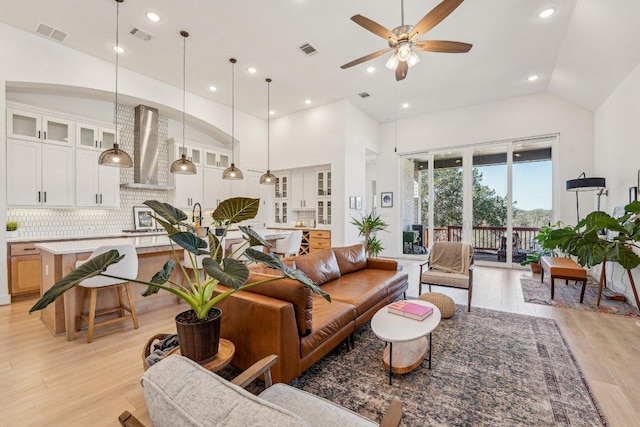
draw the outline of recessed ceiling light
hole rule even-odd
[[[217,87],[213,85],[211,85],[208,87],[210,91],[214,92],[217,91]]]
[[[308,105],[311,104],[312,101],[309,99],[307,99],[303,102],[306,102],[304,103]]]
[[[252,67],[251,67],[247,69],[248,72],[252,74],[255,74],[257,72],[256,68]]]
[[[113,46],[113,50],[117,52],[118,53],[124,53],[125,51],[125,49],[119,46]]]
[[[539,76],[537,75],[530,75],[527,79],[528,81],[533,82],[539,79]]]
[[[270,115],[274,115],[275,113],[276,112],[272,110],[270,111],[269,112]]]
[[[375,71],[375,67],[371,66],[370,66],[366,68],[366,71],[369,73],[373,73]]]
[[[160,19],[159,15],[153,12],[148,12],[146,15],[146,17],[150,20],[154,22],[158,22]]]
[[[407,103],[403,103],[402,106],[403,109],[405,109],[409,108],[409,104]]]
[[[555,11],[555,9],[553,8],[549,8],[542,11],[538,14],[538,17],[543,18],[547,18],[551,16]]]

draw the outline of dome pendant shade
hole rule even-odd
[[[268,171],[260,177],[259,182],[260,184],[271,185],[275,185],[276,183],[276,176],[271,173],[270,170],[266,170]]]
[[[232,163],[231,166],[224,170],[222,177],[223,179],[232,180],[240,180],[244,179],[242,171],[236,167],[234,163]]]
[[[196,174],[197,172],[195,164],[188,159],[187,159],[185,154],[182,154],[181,158],[175,161],[171,164],[170,171],[171,173],[180,174]]]
[[[119,148],[119,144],[114,144],[114,148],[103,151],[98,160],[99,165],[115,167],[128,168],[133,167],[133,163],[131,158],[129,154]]]

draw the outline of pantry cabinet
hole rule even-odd
[[[292,200],[291,208],[294,210],[302,210],[307,209],[311,210],[315,209],[314,203],[316,199],[316,174],[312,171],[306,171],[304,172],[295,172],[291,174],[291,202]]]

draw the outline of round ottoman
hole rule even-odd
[[[444,294],[436,292],[431,292],[429,293],[425,293],[419,296],[419,299],[425,301],[429,302],[435,305],[440,310],[442,319],[451,318],[455,313],[455,304],[452,298]]]

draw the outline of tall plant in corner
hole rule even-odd
[[[351,224],[355,225],[359,231],[359,235],[364,237],[363,243],[368,257],[376,257],[384,248],[380,240],[377,239],[376,234],[379,231],[385,231],[388,224],[381,219],[380,216],[372,212],[367,214],[365,211],[365,215],[361,215],[360,219],[352,218]]]
[[[232,198],[222,202],[212,214],[212,219],[224,225],[224,234],[219,237],[208,231],[207,241],[195,235],[193,226],[187,223],[187,215],[169,204],[156,201],[147,201],[143,203],[154,210],[156,221],[166,230],[171,241],[173,257],[149,280],[128,280],[148,286],[142,296],[148,296],[162,289],[177,296],[189,304],[192,310],[179,314],[176,319],[181,350],[182,354],[197,361],[205,360],[215,355],[219,338],[219,326],[221,311],[215,305],[237,291],[244,290],[279,279],[275,277],[249,283],[249,270],[246,265],[228,255],[224,256],[224,240],[229,226],[255,217],[258,211],[259,199],[245,198]],[[90,260],[71,272],[50,288],[36,303],[29,312],[43,309],[56,300],[60,295],[87,279],[98,275],[126,280],[121,278],[109,275],[106,271],[109,266],[118,262],[123,258],[115,249]],[[239,226],[243,239],[249,242],[249,246],[243,254],[250,260],[280,271],[287,277],[297,281],[317,294],[330,301],[329,295],[323,291],[301,271],[290,269],[275,255],[250,248],[257,245],[270,246],[261,236],[248,227]],[[217,335],[211,339],[203,337],[204,344],[209,344],[212,340],[215,347],[207,349],[214,354],[200,354],[207,352],[189,348],[190,343],[181,332],[180,316],[195,318],[192,323],[205,323],[217,320]],[[194,271],[198,272],[197,265],[197,257],[202,257],[201,265],[204,272],[204,279],[197,273],[190,279],[182,263],[190,263]],[[172,274],[177,266],[185,282],[181,283],[172,280]],[[221,292],[215,292],[221,283],[230,288]],[[175,244],[185,250],[176,251]],[[182,252],[187,258],[181,260]]]

